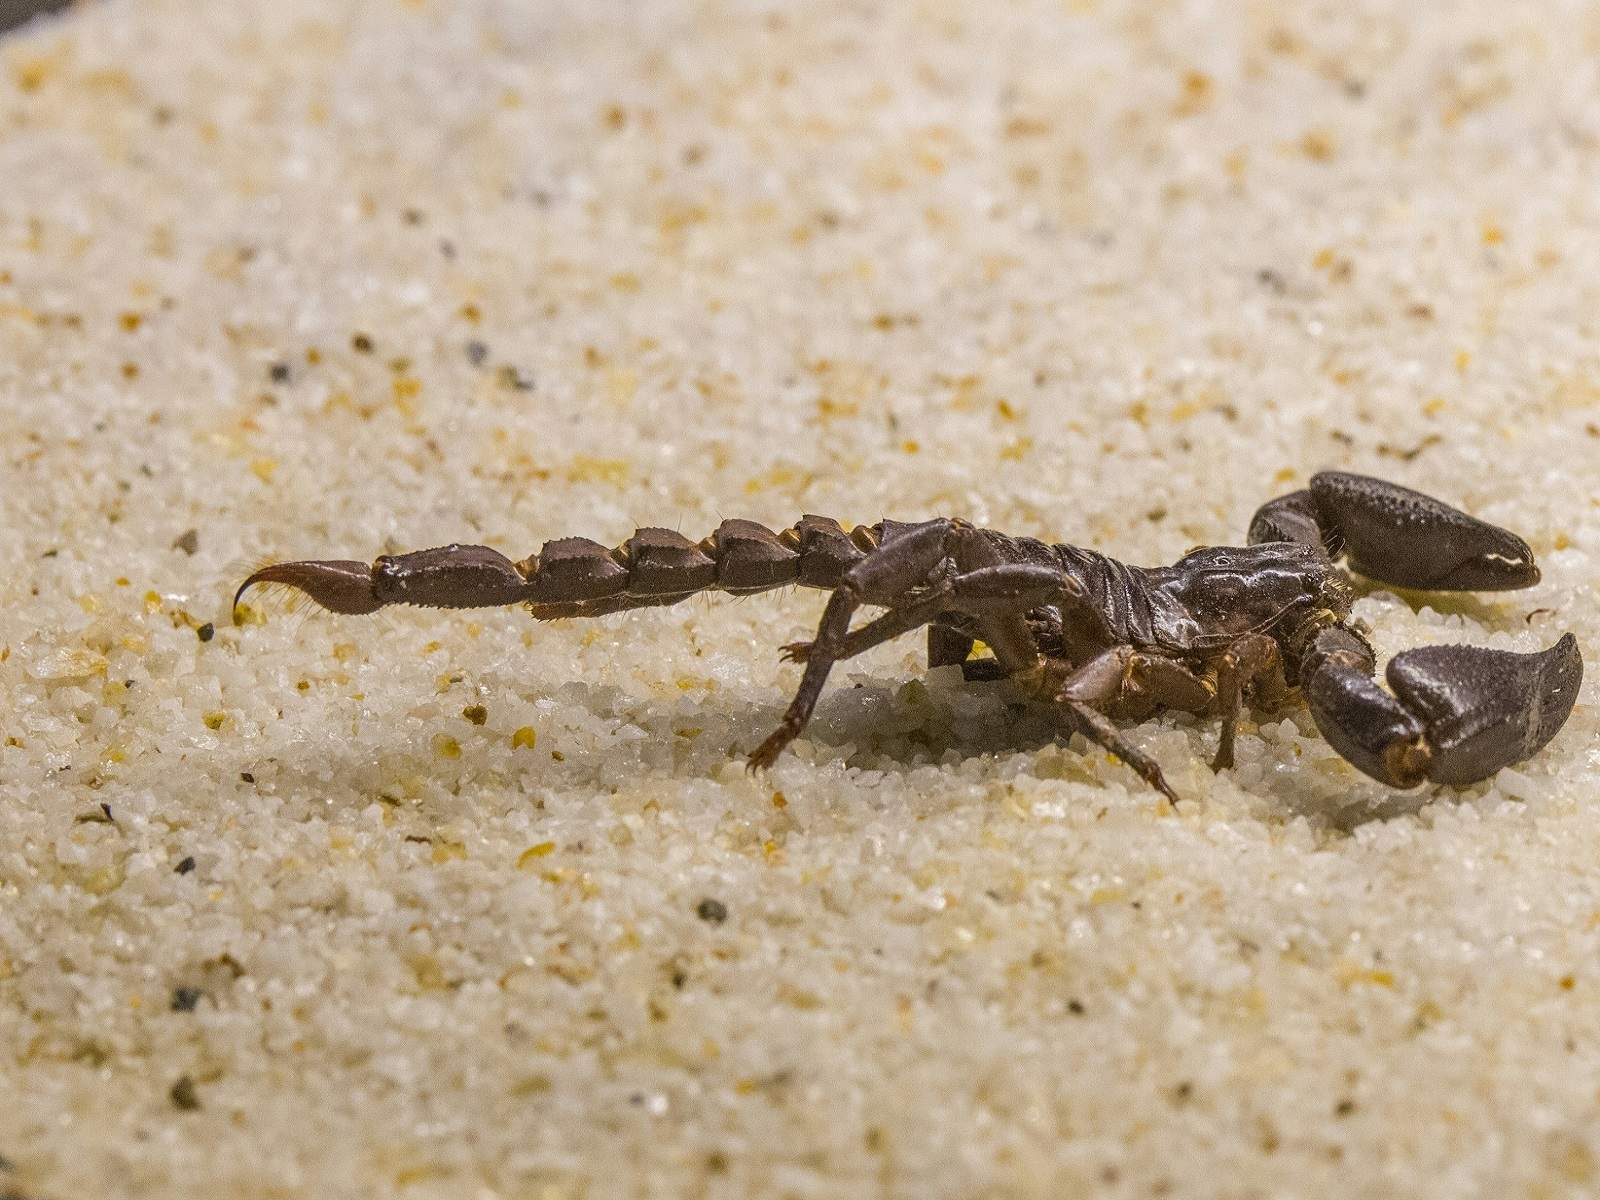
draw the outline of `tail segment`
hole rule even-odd
[[[580,536],[548,541],[537,555],[515,563],[490,548],[458,544],[377,559],[371,566],[351,561],[301,561],[272,564],[252,574],[239,588],[234,604],[255,584],[276,583],[297,588],[330,612],[366,614],[391,603],[456,608],[526,604],[539,619],[596,616],[642,607],[673,604],[708,589],[742,596],[792,584],[828,589],[836,586],[846,570],[874,550],[895,522],[846,529],[830,518],[809,515],[778,533],[749,520],[726,519],[713,534],[696,544],[672,529],[643,527],[614,549]]]

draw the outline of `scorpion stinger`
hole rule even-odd
[[[1214,769],[1232,766],[1236,723],[1245,704],[1275,709],[1299,686],[1324,737],[1355,767],[1392,786],[1470,783],[1537,752],[1566,722],[1581,683],[1582,659],[1570,634],[1538,655],[1456,646],[1404,651],[1387,666],[1388,691],[1374,679],[1375,656],[1350,616],[1352,593],[1334,562],[1341,555],[1360,573],[1400,587],[1485,591],[1532,585],[1540,575],[1523,540],[1420,493],[1367,477],[1329,472],[1257,511],[1246,547],[1202,547],[1167,567],[1135,567],[1082,547],[1012,537],[950,518],[846,528],[826,517],[808,516],[778,533],[748,520],[727,520],[698,544],[667,528],[642,528],[614,549],[580,537],[558,538],[519,563],[483,546],[455,545],[361,562],[343,560],[286,562],[264,567],[245,580],[234,600],[262,582],[294,586],[334,613],[361,614],[395,603],[449,608],[520,604],[538,618],[587,617],[676,602],[707,589],[741,596],[793,584],[831,591],[815,640],[784,646],[784,657],[804,665],[801,683],[777,729],[750,757],[752,768],[770,767],[807,724],[834,663],[926,626],[930,666],[960,665],[966,679],[1010,679],[1027,694],[1055,704],[1065,726],[1100,744],[1175,802],[1159,766],[1113,724],[1172,708],[1221,719]],[[854,629],[851,622],[863,605],[887,611]],[[992,656],[970,659],[980,640]]]

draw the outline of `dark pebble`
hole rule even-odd
[[[196,861],[193,856],[187,856],[180,861],[175,868],[175,872],[181,875],[187,874],[193,871],[196,866]]]
[[[726,906],[721,902],[712,898],[707,898],[700,901],[696,909],[697,916],[702,920],[712,924],[721,924],[727,919],[728,913]]]
[[[191,556],[196,553],[199,547],[198,533],[197,529],[188,529],[173,542],[173,548],[178,549]]]
[[[190,1076],[184,1075],[177,1080],[170,1090],[169,1095],[175,1107],[182,1111],[197,1111],[201,1106],[196,1091],[194,1082]]]
[[[172,1012],[188,1013],[193,1012],[204,993],[201,989],[189,987],[178,987],[173,990],[170,1006]]]
[[[286,363],[281,362],[272,364],[269,370],[269,379],[276,384],[287,384],[290,379],[290,366]]]
[[[202,643],[208,643],[215,637],[215,628],[213,623],[208,622],[197,628],[196,632],[197,636]]]
[[[533,391],[536,386],[534,379],[521,373],[517,367],[508,364],[500,367],[498,371],[498,379],[502,385],[512,390],[523,392]]]

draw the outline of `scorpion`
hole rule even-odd
[[[776,729],[748,756],[751,770],[769,769],[807,724],[834,664],[925,626],[929,667],[959,666],[966,680],[1010,679],[1026,697],[1053,703],[1065,732],[1080,731],[1176,804],[1179,798],[1154,760],[1129,741],[1116,724],[1171,709],[1221,719],[1213,770],[1231,768],[1242,707],[1277,710],[1298,690],[1323,738],[1356,769],[1392,788],[1472,784],[1536,753],[1561,729],[1575,703],[1584,667],[1572,634],[1533,654],[1456,644],[1408,649],[1391,657],[1379,686],[1374,651],[1352,609],[1355,592],[1339,563],[1376,582],[1419,591],[1498,591],[1532,586],[1541,575],[1525,540],[1427,495],[1377,478],[1326,470],[1255,511],[1244,546],[1198,547],[1168,566],[1134,567],[1087,548],[1006,535],[953,517],[852,527],[812,514],[778,533],[749,520],[729,519],[698,544],[669,528],[643,527],[614,549],[580,536],[547,541],[538,554],[516,563],[486,546],[457,544],[363,561],[309,560],[271,563],[244,579],[234,603],[256,584],[287,584],[334,614],[367,614],[393,603],[442,608],[523,605],[538,619],[589,617],[678,602],[706,590],[745,596],[793,584],[830,591],[814,639],[782,647],[783,658],[804,665],[799,687]],[[851,621],[862,606],[887,610],[855,628]]]

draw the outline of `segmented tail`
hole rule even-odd
[[[847,530],[830,518],[810,515],[778,533],[750,520],[726,519],[712,535],[695,544],[671,529],[644,527],[614,549],[580,536],[547,541],[539,553],[517,563],[488,547],[458,544],[380,558],[371,564],[346,560],[294,561],[263,566],[243,582],[234,601],[257,584],[283,584],[300,590],[325,609],[346,614],[369,613],[390,604],[456,608],[525,604],[539,618],[597,616],[634,608],[673,604],[708,589],[744,596],[791,584],[828,589],[837,586],[846,571],[878,546],[886,532],[900,527],[891,521]]]
[[[709,536],[696,543],[670,528],[643,527],[614,549],[580,536],[548,541],[538,554],[515,565],[526,581],[525,601],[540,618],[599,615],[641,607],[673,604],[701,591],[714,590],[736,595],[749,595],[793,584],[828,589],[836,586],[847,569],[880,544],[884,525],[856,526],[848,531],[832,518],[810,515],[778,533],[747,519],[727,519]]]

